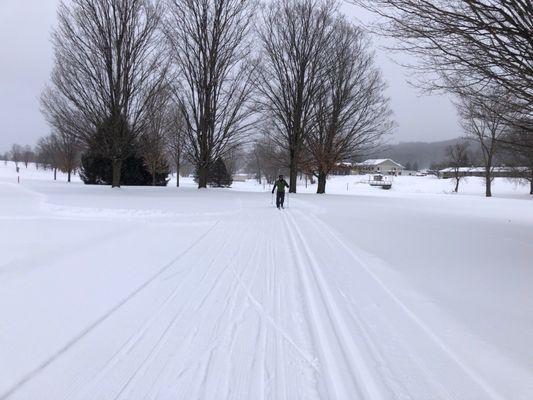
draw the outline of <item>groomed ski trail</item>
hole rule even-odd
[[[461,360],[460,356],[407,307],[391,289],[372,272],[373,267],[354,245],[345,241],[326,223],[305,208],[305,201],[291,198],[291,208],[279,211],[256,200],[240,201],[238,211],[217,214],[214,222],[190,244],[117,303],[109,306],[107,311],[32,369],[0,395],[0,400],[164,400],[168,399],[379,400],[504,400],[487,381]],[[160,222],[150,222],[155,231],[160,223],[170,233],[172,227]],[[135,239],[137,229],[128,233]]]

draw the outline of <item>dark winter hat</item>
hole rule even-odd
[[[283,179],[285,177],[283,175],[279,175],[279,179]]]

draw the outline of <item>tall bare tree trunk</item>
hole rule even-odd
[[[488,164],[485,168],[485,183],[486,193],[486,197],[490,197],[492,196],[491,189],[492,177],[491,170],[491,166],[489,165]]]
[[[292,193],[296,193],[297,191],[297,162],[296,158],[293,153],[292,155],[291,153],[290,160],[289,182],[289,192]]]
[[[57,167],[54,167],[54,181],[58,180],[57,179]]]
[[[456,194],[458,191],[460,179],[459,176],[456,176],[456,183],[454,191]]]
[[[208,169],[207,166],[203,165],[198,168],[198,188],[207,188]]]
[[[71,171],[69,168],[68,173],[67,182],[70,183],[71,181]]]
[[[180,164],[178,161],[176,164],[176,187],[179,187],[180,185]]]
[[[530,173],[530,195],[533,195],[533,166]]]
[[[122,164],[122,160],[118,159],[114,159],[112,163],[112,188],[119,187],[120,187],[121,171]]]
[[[318,174],[318,181],[317,194],[325,194],[326,185],[327,175],[323,170],[320,170]]]

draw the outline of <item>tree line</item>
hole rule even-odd
[[[112,172],[111,186],[120,186],[124,161],[137,154],[153,176],[171,162],[178,171],[184,161],[193,165],[199,188],[206,187],[210,169],[218,159],[230,164],[233,155],[247,153],[247,164],[261,178],[273,179],[280,171],[288,171],[291,192],[295,192],[298,174],[318,179],[318,193],[324,193],[327,177],[339,162],[370,154],[394,128],[385,84],[375,63],[370,39],[363,28],[348,21],[339,10],[339,4],[332,0],[281,0],[262,4],[255,0],[75,0],[60,3],[57,27],[53,33],[55,64],[49,84],[42,94],[42,110],[53,131],[48,141],[61,143],[63,165],[76,148],[77,157],[89,151],[107,161]],[[486,173],[486,196],[491,196],[491,175],[498,147],[512,153],[517,161],[531,164],[532,120],[532,6],[525,0],[450,0],[350,0],[380,16],[374,32],[399,39],[394,49],[412,54],[417,62],[410,66],[418,78],[417,84],[424,89],[445,91],[452,94],[466,135],[480,142]]]
[[[289,171],[290,191],[295,193],[297,173],[317,176],[320,193],[325,192],[326,178],[338,162],[371,150],[392,130],[393,124],[384,82],[376,65],[369,38],[361,28],[347,21],[340,11],[337,2],[329,0],[284,0],[262,4],[255,0],[73,0],[59,4],[57,26],[52,35],[55,62],[50,81],[41,96],[41,110],[53,132],[37,146],[50,157],[50,164],[59,165],[68,173],[88,154],[108,163],[113,188],[121,185],[124,166],[132,156],[140,157],[152,176],[171,167],[179,172],[183,162],[192,164],[200,188],[206,187],[210,170],[220,159],[229,165],[233,154],[244,152],[263,162],[266,148],[269,157],[275,158],[276,172]]]

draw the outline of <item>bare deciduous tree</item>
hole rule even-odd
[[[157,183],[157,174],[168,171],[167,156],[167,135],[169,112],[170,92],[168,88],[164,88],[160,92],[147,108],[148,112],[148,122],[140,135],[140,150],[146,166],[152,177],[152,184],[154,187]]]
[[[55,144],[57,155],[58,166],[61,171],[67,174],[67,182],[71,182],[71,176],[78,166],[79,166],[81,146],[76,136],[64,131],[58,131],[53,134],[52,140],[56,143]]]
[[[504,92],[499,88],[487,88],[483,95],[479,96],[464,92],[459,96],[459,100],[456,103],[462,126],[468,137],[472,138],[478,142],[480,146],[485,170],[485,191],[486,197],[492,197],[491,186],[493,178],[492,174],[494,159],[496,154],[500,146],[500,142],[506,137],[508,130],[508,125],[507,121],[512,118],[509,114],[509,94]]]
[[[185,124],[182,113],[180,111],[178,105],[174,104],[169,108],[168,122],[166,128],[166,141],[168,158],[170,159],[174,166],[176,171],[176,186],[180,187],[180,176],[182,164],[184,160],[184,153],[187,135],[185,129]]]
[[[469,162],[469,156],[468,151],[469,143],[465,141],[463,142],[459,142],[453,145],[448,146],[446,149],[447,160],[446,165],[453,170],[453,177],[455,180],[455,185],[454,192],[458,193],[459,185],[460,181],[464,178],[464,174],[461,172],[461,168],[467,167]]]
[[[512,164],[517,176],[530,182],[530,194],[533,195],[533,122],[530,120],[525,120],[514,126],[509,133],[509,137],[507,138],[506,142],[511,144],[505,147],[510,151]]]
[[[310,130],[305,142],[310,159],[306,160],[307,170],[318,178],[317,194],[325,193],[327,177],[340,161],[352,158],[359,152],[370,150],[378,145],[384,135],[391,133],[393,125],[389,105],[389,99],[384,95],[385,85],[379,71],[374,65],[372,53],[362,31],[348,23],[340,16],[332,20],[332,32],[328,47],[323,53],[324,63],[328,65],[325,75],[319,85],[319,94],[314,100],[315,122]]]
[[[278,174],[286,167],[284,161],[284,151],[277,146],[275,142],[271,140],[268,136],[264,136],[256,141],[253,145],[247,156],[247,169],[255,174],[256,178],[260,184],[263,177],[264,177],[267,183],[272,184],[275,180]]]
[[[54,175],[54,180],[57,180],[57,170],[60,164],[58,148],[56,140],[53,135],[50,135],[39,139],[36,147],[37,151],[37,158],[45,170],[48,167],[53,169]]]
[[[30,162],[34,161],[35,155],[31,147],[32,146],[27,145],[25,146],[24,147],[22,153],[22,160],[26,168],[28,167],[29,162]]]
[[[10,155],[11,161],[13,161],[14,162],[17,167],[20,161],[21,162],[23,154],[23,148],[21,145],[17,144],[13,144],[10,151]]]
[[[489,83],[499,85],[512,95],[510,99],[525,116],[533,112],[533,36],[532,32],[533,8],[530,1],[524,0],[350,0],[354,3],[362,5],[380,15],[385,23],[381,25],[381,32],[398,39],[398,48],[414,54],[420,62],[417,66],[421,70],[452,78],[441,81],[430,79],[425,82],[430,88],[459,89],[463,91],[470,86],[477,87]]]
[[[79,117],[84,123],[79,127],[78,136],[88,143],[99,129],[103,135],[99,144],[102,155],[112,160],[113,172],[112,187],[119,187],[122,162],[128,155],[131,144],[147,122],[147,106],[164,82],[168,65],[161,47],[162,42],[159,26],[162,8],[150,0],[73,0],[68,3],[60,2],[58,17],[58,26],[52,37],[55,54],[55,64],[52,76],[52,85],[43,96],[44,109],[51,98],[65,110],[63,118]],[[49,107],[59,114],[58,108]]]
[[[69,104],[63,96],[57,91],[55,91],[50,88],[46,88],[41,95],[41,111],[52,128],[53,132],[48,144],[48,152],[54,149],[56,162],[59,169],[66,173],[68,182],[71,182],[71,175],[78,165],[80,157],[80,153],[83,147],[80,132],[83,132],[87,128],[83,114],[69,106]]]
[[[263,62],[258,75],[258,86],[261,97],[259,102],[260,108],[269,122],[268,131],[275,142],[288,153],[288,166],[290,170],[289,192],[296,192],[298,165],[301,160],[303,146],[313,123],[313,103],[319,91],[321,82],[325,75],[323,57],[330,39],[330,23],[335,7],[334,2],[326,0],[280,0],[269,5],[264,13],[262,25],[259,34],[262,50],[261,58]]]
[[[176,95],[185,124],[187,137],[187,157],[197,168],[199,189],[207,187],[207,179],[209,168],[213,162],[240,144],[252,125],[252,110],[248,105],[253,88],[252,76],[253,64],[247,61],[250,51],[250,31],[254,16],[256,2],[252,0],[167,0],[168,11],[165,29],[171,49],[172,58],[177,71],[177,80]]]

